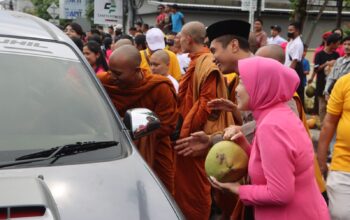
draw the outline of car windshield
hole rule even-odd
[[[90,74],[76,56],[71,48],[63,44],[44,42],[45,50],[20,48],[8,45],[0,48],[0,63],[1,69],[0,92],[0,162],[12,161],[20,156],[55,147],[79,142],[92,141],[114,141],[119,142],[120,131],[111,110]],[[44,52],[50,51],[50,47],[58,51]],[[23,47],[17,43],[15,46]]]

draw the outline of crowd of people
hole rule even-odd
[[[250,23],[238,20],[219,21],[207,27],[199,21],[185,23],[184,16],[175,5],[158,5],[159,14],[155,21],[155,27],[140,23],[129,29],[129,34],[123,33],[120,25],[108,27],[108,34],[101,28],[93,29],[85,35],[78,24],[72,23],[66,26],[64,30],[82,52],[106,90],[121,117],[131,108],[142,107],[154,111],[161,121],[161,127],[156,132],[134,141],[137,149],[174,198],[187,219],[208,219],[213,212],[213,205],[219,209],[223,219],[347,219],[350,213],[348,206],[350,183],[350,138],[347,132],[350,125],[350,77],[349,73],[350,37],[344,37],[341,28],[323,34],[321,46],[315,50],[313,71],[305,57],[307,49],[301,38],[301,29],[298,23],[290,23],[287,29],[287,39],[281,37],[282,29],[279,25],[271,25],[271,37],[263,29],[263,22],[260,18],[254,21],[254,31],[250,32]],[[244,182],[224,183],[206,175],[204,164],[208,150],[216,143],[224,140],[234,141],[242,147],[249,157],[248,172]],[[316,153],[313,146],[304,108],[304,89],[312,83],[316,75],[315,113],[319,114],[322,121],[322,127]],[[330,151],[332,155],[329,172],[327,162]]]

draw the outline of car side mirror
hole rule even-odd
[[[123,121],[125,125],[129,130],[133,140],[135,140],[148,135],[158,128],[160,128],[160,122],[159,118],[155,115],[155,113],[145,108],[136,108],[132,109],[129,109],[125,114]]]

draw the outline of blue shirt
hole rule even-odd
[[[184,16],[181,12],[177,12],[171,15],[172,25],[172,32],[173,32],[177,33],[181,31],[183,24],[182,25],[182,20],[184,17]]]
[[[304,72],[306,71],[310,71],[310,65],[308,60],[304,58],[303,57],[302,62]],[[304,73],[302,80],[302,82],[301,82],[304,87],[306,86],[306,76]]]

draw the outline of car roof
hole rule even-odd
[[[0,10],[0,35],[13,36],[19,37],[32,38],[46,40],[63,41],[67,43],[70,43],[69,39],[63,32],[54,25],[42,19],[29,14],[14,11]]]

